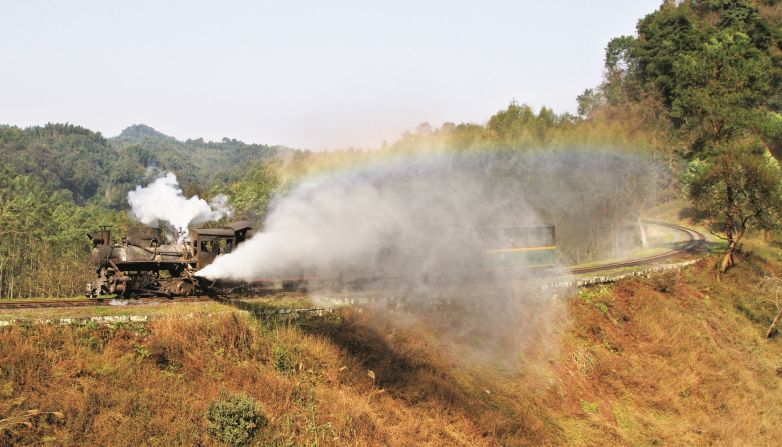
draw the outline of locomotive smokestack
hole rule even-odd
[[[102,242],[106,247],[110,244],[110,240],[111,230],[107,227],[101,227],[101,231],[100,231]]]

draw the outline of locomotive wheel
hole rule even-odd
[[[195,285],[191,281],[187,280],[183,280],[178,282],[175,289],[178,296],[189,296],[194,294],[195,290]]]

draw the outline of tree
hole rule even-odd
[[[776,312],[766,332],[766,338],[772,338],[777,331],[777,325],[782,318],[782,296],[779,295],[782,293],[782,279],[775,276],[766,276],[759,282],[758,287],[759,292],[768,294],[773,296],[766,301],[774,305]]]
[[[740,31],[729,29],[718,32],[705,42],[699,51],[678,55],[673,66],[676,83],[671,89],[671,116],[680,122],[683,128],[691,132],[695,139],[694,150],[700,150],[739,138],[758,129],[765,114],[764,105],[765,99],[775,87],[769,57],[752,45],[749,36]]]
[[[723,227],[728,247],[720,266],[722,273],[726,272],[734,263],[734,254],[748,228],[772,229],[779,224],[782,201],[782,177],[778,163],[766,153],[763,148],[757,146],[753,149],[742,149],[743,145],[724,150],[721,154],[710,157],[706,161],[697,160],[690,164],[689,193],[695,208],[717,225]]]
[[[598,108],[604,104],[604,99],[600,92],[593,89],[586,89],[583,93],[576,98],[578,106],[577,111],[578,115],[582,117],[588,117],[592,111]]]
[[[645,95],[659,95],[668,117],[687,148],[683,155],[690,161],[689,192],[695,208],[714,224],[722,227],[728,247],[720,269],[724,272],[733,265],[735,249],[748,228],[770,228],[777,224],[780,181],[779,166],[767,153],[779,159],[782,154],[782,122],[780,94],[782,83],[782,33],[768,22],[769,15],[762,15],[759,3],[746,0],[710,0],[683,2],[665,2],[658,10],[639,21],[637,38],[621,36],[611,41],[606,50],[606,81],[601,89],[609,103],[628,101],[639,103]]]
[[[250,219],[260,224],[265,216],[267,209],[280,185],[280,179],[276,171],[278,167],[273,164],[263,163],[255,163],[247,172],[244,178],[229,185],[226,189],[232,207],[239,215]]]

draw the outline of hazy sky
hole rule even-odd
[[[0,1],[0,123],[26,126],[51,122],[71,122],[113,136],[130,124],[143,123],[181,139],[202,137],[214,141],[226,136],[246,141],[314,149],[354,146],[375,147],[426,121],[437,127],[445,122],[483,122],[514,99],[535,106],[547,105],[559,112],[575,111],[577,94],[600,83],[604,48],[610,37],[633,33],[637,20],[656,9],[662,0],[386,1],[126,1]]]

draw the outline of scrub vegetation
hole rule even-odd
[[[530,347],[516,358],[491,359],[468,356],[437,334],[437,324],[424,318],[401,324],[386,314],[343,309],[340,313],[285,323],[261,320],[239,311],[185,318],[169,316],[142,323],[64,327],[23,323],[0,331],[0,445],[111,445],[118,439],[129,445],[629,445],[774,445],[781,435],[782,347],[778,339],[766,339],[766,331],[777,311],[773,304],[758,299],[758,291],[742,284],[757,284],[767,275],[782,274],[782,253],[778,244],[752,240],[753,249],[740,252],[740,261],[727,277],[712,268],[720,256],[713,256],[681,272],[581,290],[567,301],[568,313],[557,321],[558,337]]]

